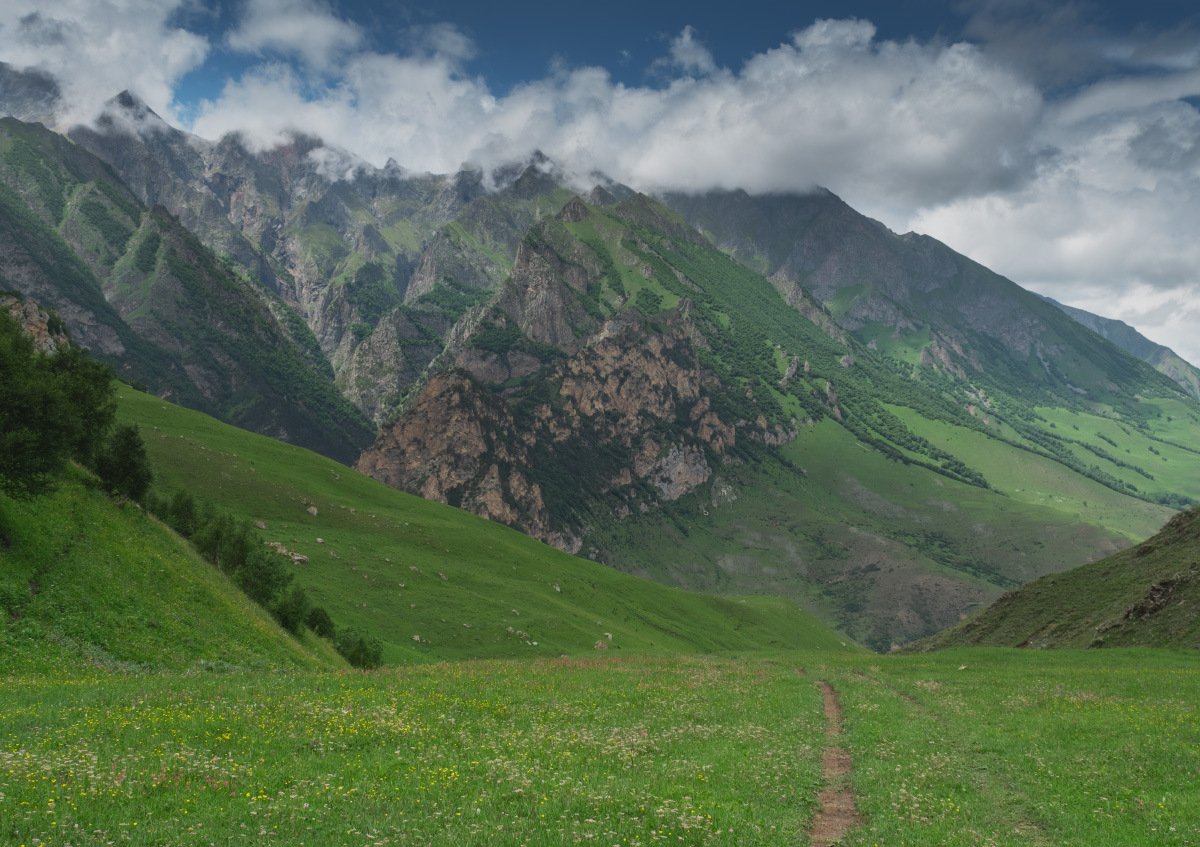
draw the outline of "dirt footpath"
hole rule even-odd
[[[831,847],[836,844],[853,828],[861,823],[862,819],[856,808],[854,793],[849,780],[852,764],[849,752],[839,745],[842,733],[842,709],[836,692],[825,680],[818,683],[822,692],[826,725],[827,743],[822,756],[822,768],[825,787],[819,798],[820,807],[810,830],[810,839],[813,847]]]

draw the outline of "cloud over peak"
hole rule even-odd
[[[62,123],[89,122],[99,113],[106,101],[123,89],[136,90],[156,111],[170,116],[176,83],[187,73],[201,65],[210,51],[207,39],[172,24],[173,4],[150,0],[60,0],[50,3],[39,0],[6,0],[0,10],[0,59],[18,68],[33,68],[54,76],[61,89]]]
[[[500,94],[471,69],[480,52],[464,31],[448,21],[403,26],[391,44],[341,13],[333,0],[245,0],[234,5],[236,19],[219,31],[192,32],[180,24],[196,0],[8,0],[0,6],[0,61],[53,75],[58,84],[62,125],[92,120],[115,92],[130,88],[166,119],[211,140],[235,131],[253,147],[286,143],[294,133],[317,136],[379,167],[392,158],[410,171],[449,172],[467,163],[487,171],[540,149],[574,173],[600,172],[643,189],[783,191],[825,186],[895,229],[924,231],[1019,281],[1070,304],[1114,304],[1108,311],[1200,362],[1200,340],[1178,317],[1200,301],[1200,258],[1194,234],[1200,226],[1200,40],[1186,22],[1171,30],[1105,31],[1084,6],[1041,0],[962,0],[969,16],[961,38],[883,38],[871,20],[814,20],[734,66],[722,66],[697,30],[684,21],[638,84],[616,81],[606,68],[562,62]],[[187,73],[217,66],[230,58],[235,69],[206,100],[188,103],[186,122],[174,97]]]

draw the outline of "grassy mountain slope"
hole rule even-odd
[[[1200,511],[1194,509],[1175,515],[1160,532],[1144,542],[1108,558],[1061,573],[1046,576],[1003,597],[976,616],[921,643],[921,649],[968,645],[1016,646],[1032,648],[1126,646],[1181,647],[1200,648]]]
[[[331,669],[344,664],[328,645],[308,635],[302,643],[292,638],[216,569],[199,558],[183,540],[133,505],[120,506],[76,477],[65,482],[55,492],[33,500],[17,502],[0,494],[0,513],[5,539],[0,547],[0,674],[78,672],[87,669],[113,670],[156,669],[184,670],[208,667]]]
[[[936,475],[920,467],[883,460],[830,420],[803,430],[782,452],[803,474],[767,462],[725,468],[713,482],[668,506],[665,516],[643,515],[606,523],[589,539],[606,562],[622,569],[701,590],[740,592],[756,586],[802,600],[862,643],[882,651],[956,620],[1026,580],[1073,565],[1082,550],[1093,556],[1111,554],[1161,523],[1171,511],[1115,493],[1052,462],[1027,457],[1031,473],[1044,474],[1041,497],[1022,500],[1022,491],[985,490]],[[980,436],[985,445],[997,447],[996,466],[1012,469],[1024,461],[1017,451]],[[1072,499],[1055,494],[1060,484]]]
[[[236,275],[163,209],[146,210],[103,162],[61,137],[41,127],[6,119],[0,122],[0,243],[5,249],[0,262],[0,283],[56,310],[79,343],[130,379],[186,404],[349,461],[370,437],[371,427],[335,389],[328,366],[307,329],[298,320],[288,321],[287,308]]]
[[[1088,556],[1106,555],[1161,524],[1170,509],[1129,497],[1118,479],[1090,466],[1101,459],[1080,444],[1071,464],[994,416],[980,416],[939,383],[912,379],[911,367],[867,348],[834,326],[820,306],[808,304],[814,320],[787,305],[766,279],[711,248],[676,215],[642,196],[600,208],[574,200],[527,235],[510,278],[486,307],[471,316],[399,420],[360,461],[360,466],[396,486],[461,505],[628,571],[696,589],[741,592],[769,589],[810,604],[865,643],[881,648],[935,631],[1005,589]],[[1043,485],[1072,492],[1069,500],[1028,495],[1012,469],[1027,463],[1039,469]],[[1165,491],[1193,490],[1183,477],[1162,481]],[[1192,458],[1172,456],[1183,470]]]
[[[665,653],[770,648],[844,649],[844,639],[787,600],[761,597],[719,598],[686,593],[566,555],[497,524],[396,491],[305,450],[243,431],[128,388],[121,388],[119,415],[141,427],[161,491],[182,489],[265,526],[262,537],[308,557],[308,563],[296,566],[296,579],[339,625],[355,626],[383,640],[385,661],[402,662],[471,657],[549,655],[628,651]]]
[[[824,303],[841,325],[865,343],[894,348],[902,340],[925,342],[915,348],[919,360],[967,381],[1030,400],[1076,395],[1091,403],[1129,404],[1136,392],[1178,393],[1178,388],[1148,365],[1096,336],[1048,302],[929,237],[911,233],[900,236],[854,210],[830,192],[819,189],[809,194],[752,196],[740,191],[667,196],[668,203],[735,258],[767,275],[785,293],[802,285]]]
[[[1200,412],[1183,387],[1142,360],[1073,320],[1051,303],[927,237],[914,234],[898,235],[860,214],[827,191],[753,197],[740,191],[668,196],[669,203],[739,261],[766,274],[790,303],[806,289],[825,305],[842,329],[971,413],[993,435],[1052,458],[1119,491],[1173,506],[1185,505],[1195,494],[1160,480],[1144,439],[1130,446],[1118,438],[1095,444],[1055,426],[1059,410],[1104,418],[1113,425],[1161,439],[1167,414],[1163,406],[1179,403]]]
[[[1122,321],[1102,317],[1078,308],[1072,307],[1047,298],[1052,303],[1080,323],[1177,382],[1194,399],[1200,399],[1200,369],[1183,359],[1171,349],[1150,340]]]
[[[28,135],[57,145],[54,153],[65,157],[73,153],[70,145],[50,134],[7,119],[0,121],[0,159],[6,179],[0,179],[0,286],[26,295],[54,311],[71,327],[75,341],[116,366],[126,380],[145,382],[157,375],[160,381],[169,383],[182,402],[200,402],[200,394],[187,380],[180,364],[132,331],[104,297],[100,280],[72,247],[46,220],[52,214],[56,220],[62,215],[60,186],[47,173],[46,157],[40,155],[36,144],[26,143]]]

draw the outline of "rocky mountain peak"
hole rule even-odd
[[[606,206],[615,205],[618,201],[617,197],[602,185],[597,184],[588,195],[588,203],[597,206]]]
[[[172,127],[139,96],[130,90],[124,90],[108,101],[96,122],[97,129],[121,132],[139,136],[149,132],[168,134],[175,134],[180,132]]]
[[[561,209],[558,215],[559,220],[570,223],[577,223],[584,220],[589,216],[590,212],[586,203],[580,197],[575,196]]]

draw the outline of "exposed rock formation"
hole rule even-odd
[[[13,294],[0,294],[0,308],[9,314],[32,340],[37,351],[44,354],[51,354],[68,347],[70,343],[64,323],[57,316],[45,310],[35,303]]]
[[[564,224],[581,220],[590,212],[580,200],[568,202],[559,218],[536,227],[519,247],[511,276],[487,310],[455,327],[433,373],[409,402],[403,414],[360,459],[358,468],[392,485],[466,508],[572,551],[579,549],[590,511],[596,508],[623,513],[678,499],[711,479],[714,468],[738,442],[740,426],[751,439],[778,444],[789,434],[761,417],[753,421],[729,420],[717,412],[714,397],[726,388],[702,365],[703,336],[691,319],[692,304],[686,298],[655,316],[653,329],[639,311],[618,309],[605,318],[594,306],[609,271],[594,249],[570,235]]]

